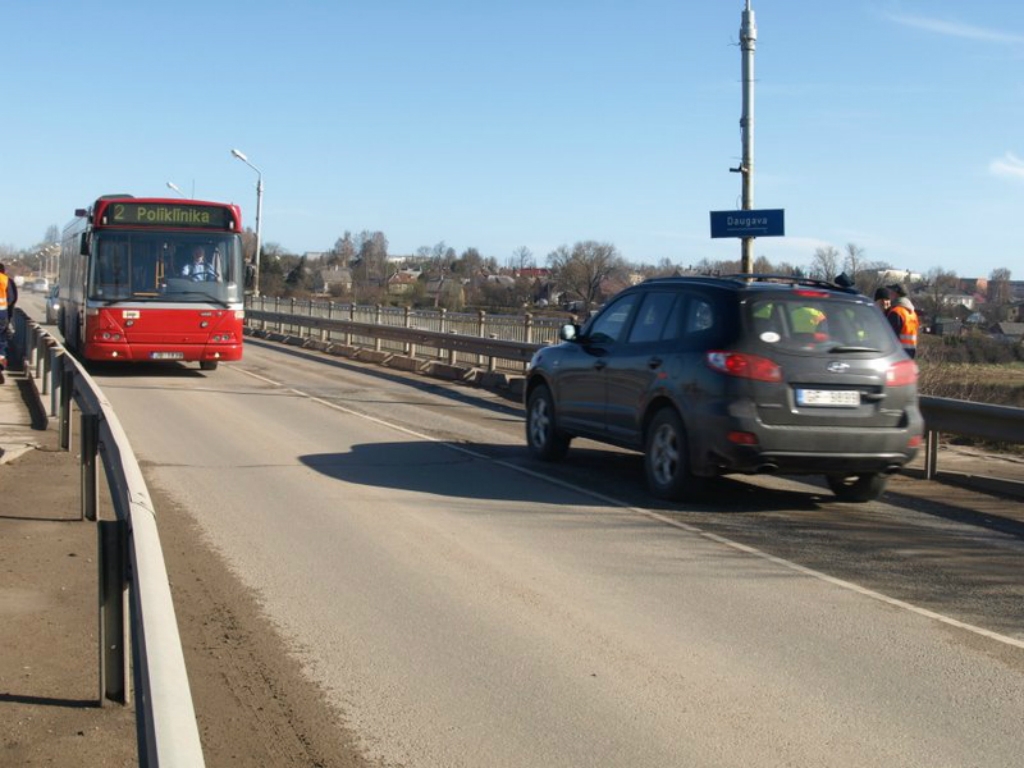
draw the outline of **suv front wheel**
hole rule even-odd
[[[888,482],[888,476],[877,473],[869,473],[849,476],[837,475],[830,475],[826,478],[829,486],[839,501],[857,503],[869,502],[878,499],[884,491]]]
[[[530,394],[527,405],[526,424],[526,435],[529,451],[536,457],[546,461],[554,461],[564,458],[568,451],[571,438],[557,430],[554,401],[549,388],[545,385],[538,385]]]
[[[647,430],[644,461],[649,490],[655,497],[663,499],[679,499],[699,493],[703,486],[703,482],[691,474],[685,431],[680,417],[672,407],[664,407],[655,414]]]

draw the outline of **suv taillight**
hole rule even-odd
[[[895,387],[902,386],[909,386],[917,383],[919,370],[917,364],[912,360],[906,360],[893,364],[886,372],[886,385]]]
[[[706,363],[711,369],[730,376],[768,382],[778,382],[782,380],[782,371],[780,366],[772,360],[759,356],[734,352],[716,351],[708,351],[706,355]]]

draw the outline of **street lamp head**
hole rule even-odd
[[[257,174],[257,181],[256,190],[257,194],[255,228],[255,249],[253,261],[254,270],[253,287],[254,295],[259,296],[260,257],[261,247],[261,215],[263,186],[262,181],[262,172],[248,160],[247,156],[238,149],[231,149],[232,156],[238,159],[254,170]]]
[[[166,184],[166,186],[176,192],[183,197],[186,197],[182,190],[178,186],[172,182],[168,181]]]

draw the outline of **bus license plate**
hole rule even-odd
[[[179,360],[183,359],[184,355],[182,352],[153,352],[151,355],[151,359],[156,360]]]
[[[860,392],[850,390],[826,390],[796,389],[797,404],[801,406],[852,407],[860,406]]]

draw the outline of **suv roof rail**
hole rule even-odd
[[[841,283],[837,281],[832,281],[793,275],[758,273],[734,273],[721,275],[722,278],[748,281],[753,282],[765,282],[807,286],[821,288],[855,294],[860,293],[855,286]]]
[[[691,280],[706,281],[712,284],[716,281],[729,281],[740,284],[756,282],[795,286],[803,286],[840,292],[855,295],[862,295],[860,291],[854,286],[845,282],[824,280],[789,274],[751,273],[713,273],[692,273],[660,277],[648,278],[644,283],[659,282],[669,282],[683,280]]]

